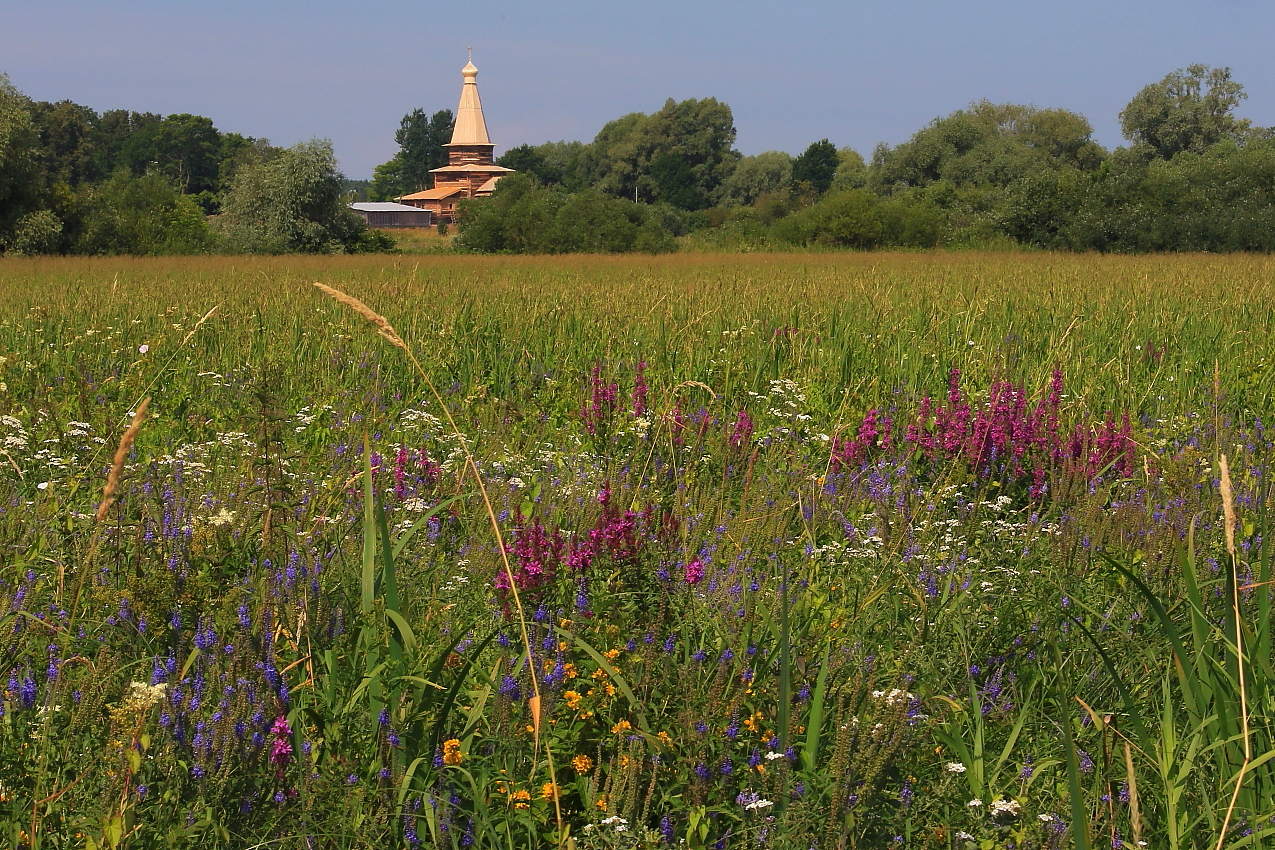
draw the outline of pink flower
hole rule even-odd
[[[692,585],[697,584],[703,580],[705,572],[704,565],[698,558],[687,563],[684,568],[684,579],[686,583]]]

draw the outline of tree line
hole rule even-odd
[[[533,177],[541,187],[567,197],[586,192],[666,207],[666,212],[650,219],[689,233],[690,245],[728,250],[803,247],[1027,246],[1056,249],[1125,252],[1156,251],[1267,251],[1275,249],[1275,132],[1238,117],[1235,111],[1246,95],[1228,69],[1191,64],[1138,91],[1119,116],[1128,145],[1108,151],[1094,140],[1092,126],[1084,116],[1062,109],[979,101],[935,120],[898,146],[878,145],[869,159],[821,138],[796,156],[774,151],[743,157],[732,148],[735,135],[730,107],[713,99],[669,102],[656,114],[630,114],[605,125],[592,143],[556,142],[512,148],[498,162]],[[562,203],[528,203],[529,188],[507,180],[492,199],[469,201],[461,221],[461,244],[476,250],[574,250],[571,239],[557,245],[542,232],[562,231]],[[506,221],[510,234],[542,230],[534,240],[504,235],[490,224],[497,208],[532,221]]]
[[[1119,115],[1127,145],[1108,150],[1096,142],[1086,117],[1063,109],[980,101],[932,121],[900,145],[878,145],[869,158],[824,138],[794,156],[777,150],[744,157],[735,149],[736,131],[730,106],[713,98],[667,101],[657,112],[627,114],[606,124],[591,142],[563,141],[513,147],[497,161],[519,173],[504,179],[493,197],[462,202],[458,249],[484,252],[667,251],[682,245],[723,250],[781,249],[786,247],[1015,246],[1098,251],[1267,251],[1275,248],[1275,132],[1236,116],[1246,92],[1227,69],[1191,64],[1138,91]],[[0,252],[179,253],[210,251],[347,251],[388,249],[390,239],[363,226],[345,207],[351,186],[379,201],[429,187],[431,169],[443,165],[454,119],[450,110],[408,112],[394,135],[400,150],[365,182],[343,181],[328,142],[312,141],[281,150],[267,141],[220,131],[205,117],[110,110],[101,114],[78,104],[30,101],[0,75]]]
[[[62,253],[101,254],[181,254],[219,252],[293,252],[381,250],[393,244],[381,234],[368,231],[344,201],[343,184],[330,143],[316,140],[281,149],[266,140],[218,130],[211,118],[190,114],[162,115],[118,109],[101,112],[67,100],[54,103],[29,100],[0,73],[0,252],[15,254]]]

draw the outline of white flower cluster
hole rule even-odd
[[[1017,817],[1021,812],[1021,805],[1018,801],[1010,799],[1001,799],[993,801],[990,805],[989,810],[992,817]]]
[[[880,690],[872,690],[872,697],[890,707],[896,707],[907,704],[916,698],[914,694],[898,688],[894,688],[888,691]]]

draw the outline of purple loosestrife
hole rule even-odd
[[[729,445],[734,449],[739,449],[750,445],[754,430],[754,425],[746,410],[740,409],[737,414],[728,439]]]
[[[606,436],[613,416],[616,410],[619,387],[615,382],[604,382],[602,375],[602,366],[600,362],[594,364],[590,374],[589,399],[581,410],[580,415],[589,436]]]
[[[270,730],[271,741],[269,757],[269,763],[281,772],[291,762],[293,750],[290,740],[292,731],[285,717],[280,715],[275,720]]]
[[[565,543],[559,530],[549,533],[539,518],[533,518],[530,524],[517,513],[511,542],[506,549],[516,567],[513,571],[513,580],[520,591],[537,588],[552,580],[564,558]],[[502,568],[495,575],[495,588],[506,592],[509,588],[509,577]]]

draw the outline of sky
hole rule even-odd
[[[631,112],[654,112],[668,99],[714,97],[732,106],[742,153],[782,150],[795,154],[822,137],[869,156],[876,143],[899,144],[930,121],[980,99],[1066,108],[1087,116],[1104,146],[1121,145],[1118,113],[1140,88],[1189,63],[1229,67],[1250,96],[1237,112],[1260,125],[1275,125],[1275,63],[1269,62],[1275,5],[1267,0],[1105,0],[965,0],[864,0],[699,2],[695,0],[486,2],[278,0],[0,0],[0,72],[34,100],[72,100],[101,111],[111,108],[208,115],[219,128],[288,145],[313,138],[331,139],[345,175],[360,180],[398,150],[392,138],[402,116],[413,109],[456,108],[467,47],[472,46],[487,124],[498,153],[518,144],[591,139],[606,121]]]

